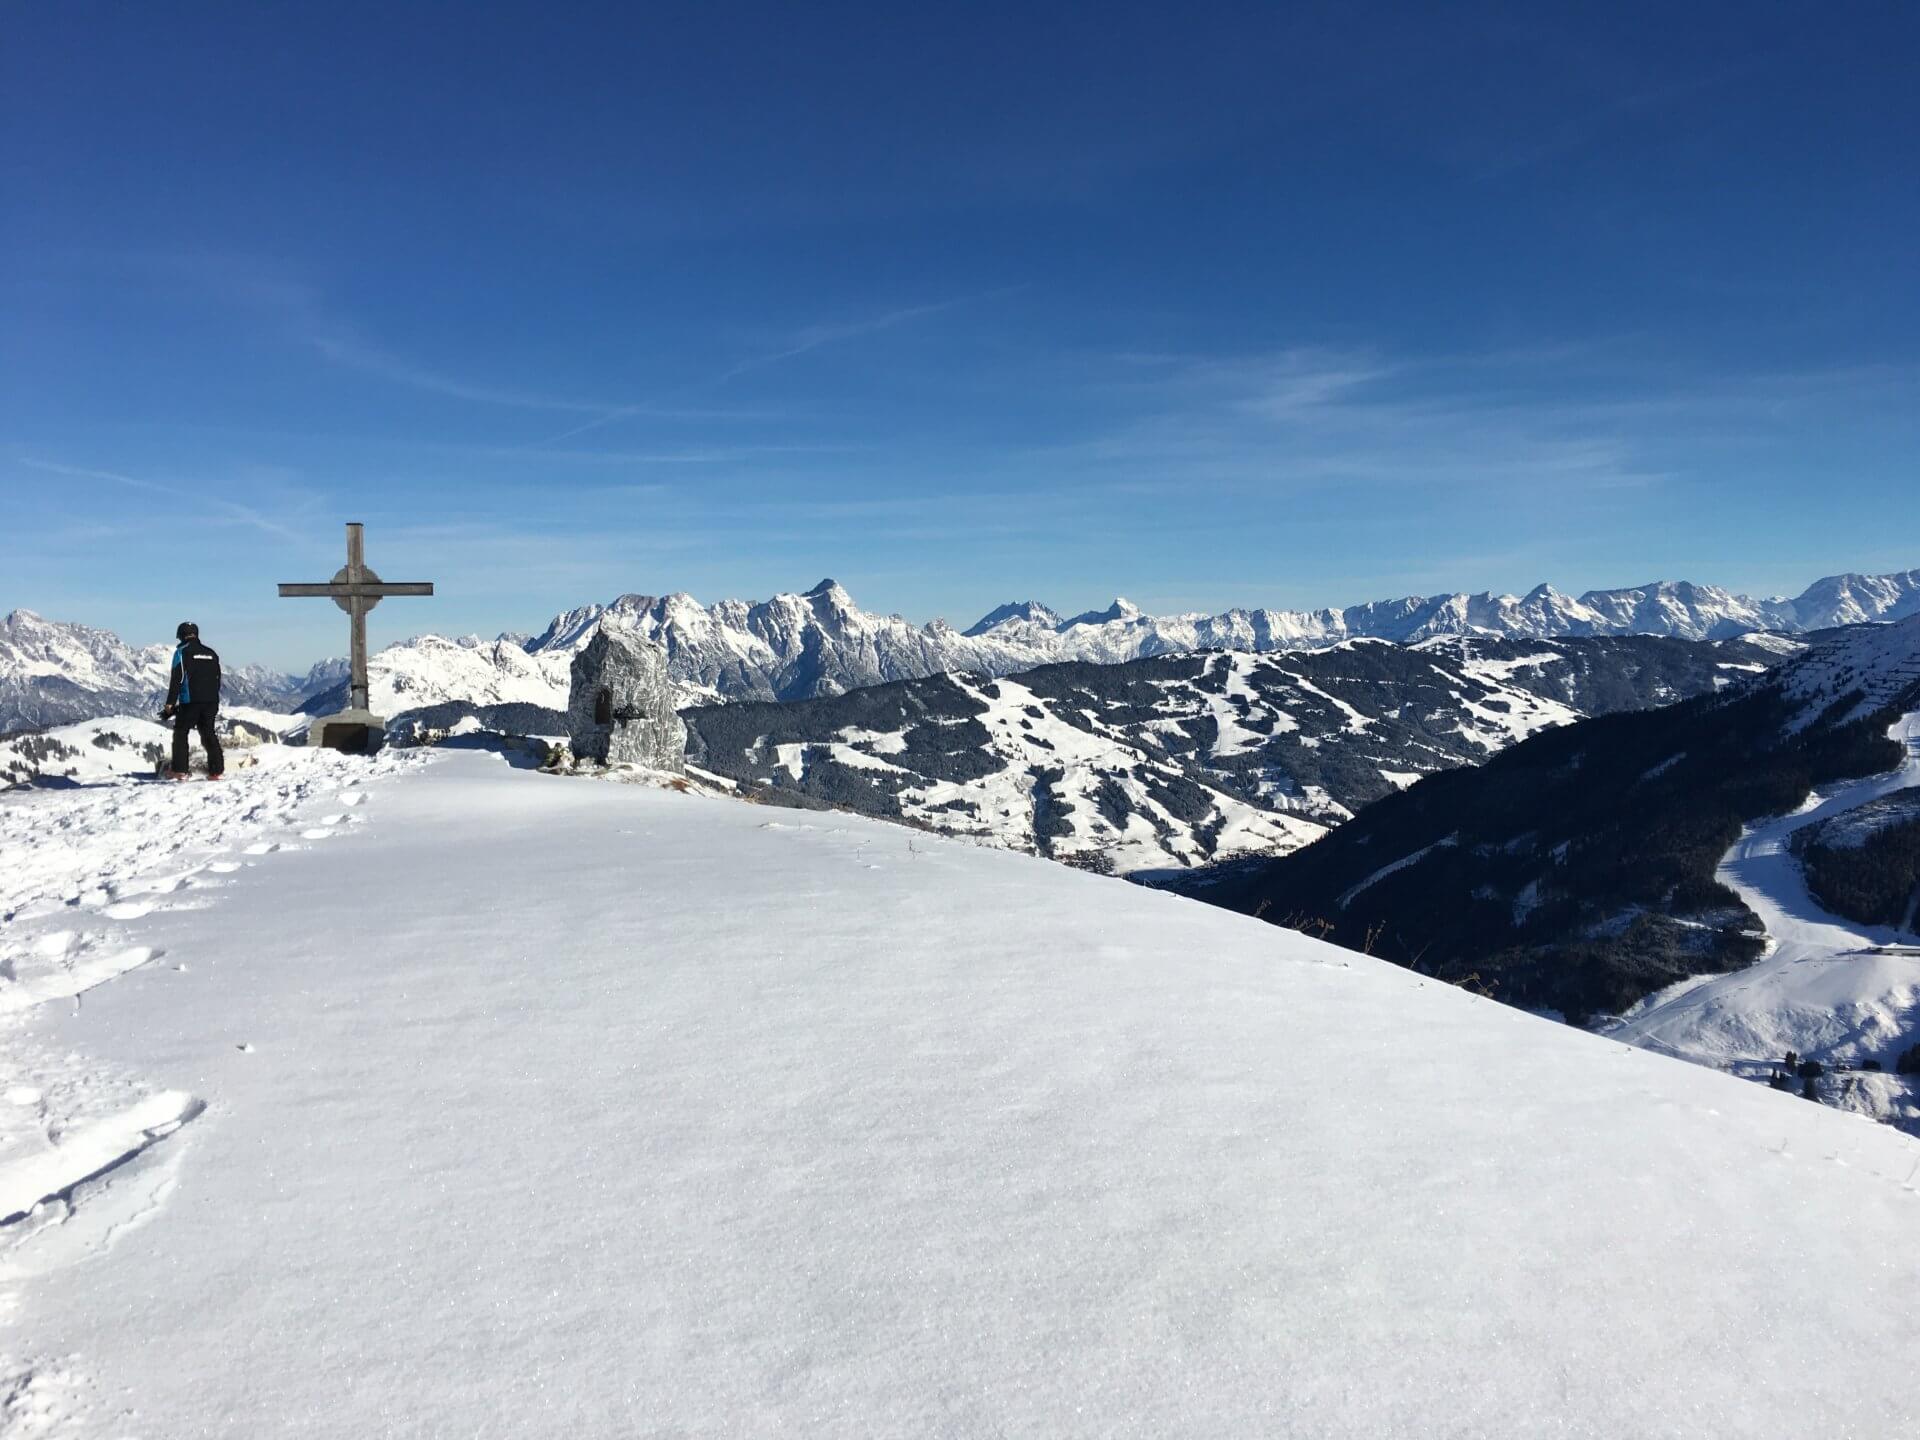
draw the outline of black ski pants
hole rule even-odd
[[[189,735],[196,730],[207,755],[207,773],[211,776],[221,775],[225,767],[222,747],[215,730],[216,703],[195,703],[177,705],[173,718],[174,729],[172,742],[171,771],[185,774],[189,768]]]

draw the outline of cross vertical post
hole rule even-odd
[[[367,674],[366,615],[373,601],[363,602],[357,594],[350,601],[350,708],[359,711],[370,709]],[[359,522],[348,522],[346,526],[347,550],[347,578],[349,586],[357,589],[367,577],[364,559],[364,525]]]
[[[371,715],[365,616],[385,596],[431,596],[434,592],[433,582],[384,582],[364,561],[364,524],[350,521],[346,524],[347,562],[327,583],[281,583],[277,589],[281,597],[330,598],[350,616],[349,705],[342,713],[314,721],[309,730],[309,744],[345,748],[373,748],[384,725],[379,717]]]

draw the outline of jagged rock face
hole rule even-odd
[[[664,653],[641,634],[626,626],[602,622],[591,640],[575,656],[571,665],[567,721],[571,745],[575,759],[605,765],[628,764],[680,773],[685,769],[686,730],[676,711]]]

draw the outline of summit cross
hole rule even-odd
[[[347,562],[327,583],[280,583],[277,590],[281,597],[329,597],[351,616],[350,687],[350,711],[362,716],[369,711],[366,632],[366,614],[383,598],[397,596],[431,596],[434,592],[433,582],[385,582],[364,563],[364,525],[352,522],[346,524]]]

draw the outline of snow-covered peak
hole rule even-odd
[[[1142,613],[1139,608],[1123,597],[1117,597],[1105,610],[1084,612],[1064,622],[1063,628],[1129,623],[1142,618]],[[1188,617],[1173,617],[1183,619]]]
[[[1027,600],[1005,603],[995,608],[962,633],[968,637],[976,637],[1010,624],[1039,626],[1049,629],[1059,629],[1064,623],[1058,613],[1038,601]]]
[[[590,604],[562,612],[554,617],[543,631],[528,642],[525,647],[529,652],[547,649],[572,649],[584,645],[600,615],[609,607],[597,604]],[[613,602],[617,606],[639,597],[624,596]]]
[[[1821,579],[1792,603],[1804,627],[1813,629],[1872,620],[1897,620],[1920,612],[1920,569],[1875,576],[1850,573]]]

